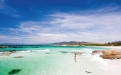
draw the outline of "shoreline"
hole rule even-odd
[[[121,64],[121,59],[112,59],[114,60],[106,59],[102,59],[107,62],[108,65],[105,67],[109,72],[116,72],[113,74],[120,75],[121,74],[120,69],[121,69],[120,65],[121,66],[120,62]],[[121,51],[121,46],[100,46],[98,47],[109,48],[111,50]]]
[[[120,49],[121,51],[121,46],[101,46],[105,48],[116,49]]]

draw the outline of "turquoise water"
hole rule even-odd
[[[17,74],[15,75],[90,75],[84,71],[88,71],[93,72],[89,74],[91,75],[113,75],[113,73],[106,72],[108,71],[104,69],[103,68],[107,66],[107,62],[102,60],[102,59],[97,56],[92,56],[91,53],[94,50],[105,50],[105,48],[97,47],[69,47],[63,46],[65,47],[59,46],[20,46],[17,48],[0,48],[0,50],[23,50],[21,51],[17,51],[17,52],[12,54],[9,56],[0,56],[0,75],[8,75],[8,72],[12,70],[13,69],[21,69],[21,71]],[[85,52],[85,53],[81,55],[77,55],[77,62],[74,62],[74,54],[71,52]],[[16,56],[23,56],[23,58],[13,58]],[[67,51],[67,53],[62,53],[59,51]],[[33,52],[30,52],[31,51]]]
[[[70,50],[78,49],[76,50],[84,48],[99,49],[105,49],[103,48],[97,47],[93,47],[89,46],[91,47],[85,46],[80,47],[82,46],[73,46],[75,47],[71,46],[51,46],[47,45],[43,46],[41,45],[39,46],[14,46],[19,48],[12,48],[12,46],[9,47],[11,48],[0,48],[0,50],[39,50],[50,49],[54,50],[52,49],[58,49],[56,50],[61,49],[61,50],[64,49],[72,49]]]

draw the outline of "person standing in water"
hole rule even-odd
[[[74,52],[74,60],[76,63],[76,54]]]

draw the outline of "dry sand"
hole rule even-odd
[[[111,49],[115,49],[118,50],[116,49],[121,50],[121,46],[100,46],[102,47]]]

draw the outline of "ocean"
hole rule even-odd
[[[91,52],[94,50],[107,50],[108,48],[88,46],[60,46],[42,45],[22,45],[18,46],[12,46],[9,48],[0,48],[0,51],[15,50],[16,50],[16,52],[9,55],[11,56],[0,56],[0,75],[10,75],[8,74],[11,70],[16,69],[20,69],[21,71],[16,74],[10,74],[13,75],[118,75],[116,71],[112,71],[112,73],[108,67],[107,69],[108,64],[105,60],[99,57],[99,54],[93,55],[91,55]],[[74,61],[74,56],[73,52],[84,52],[84,54],[78,55],[76,57],[77,62]],[[13,58],[17,56],[22,56],[22,58]],[[120,75],[121,73],[119,74]]]

